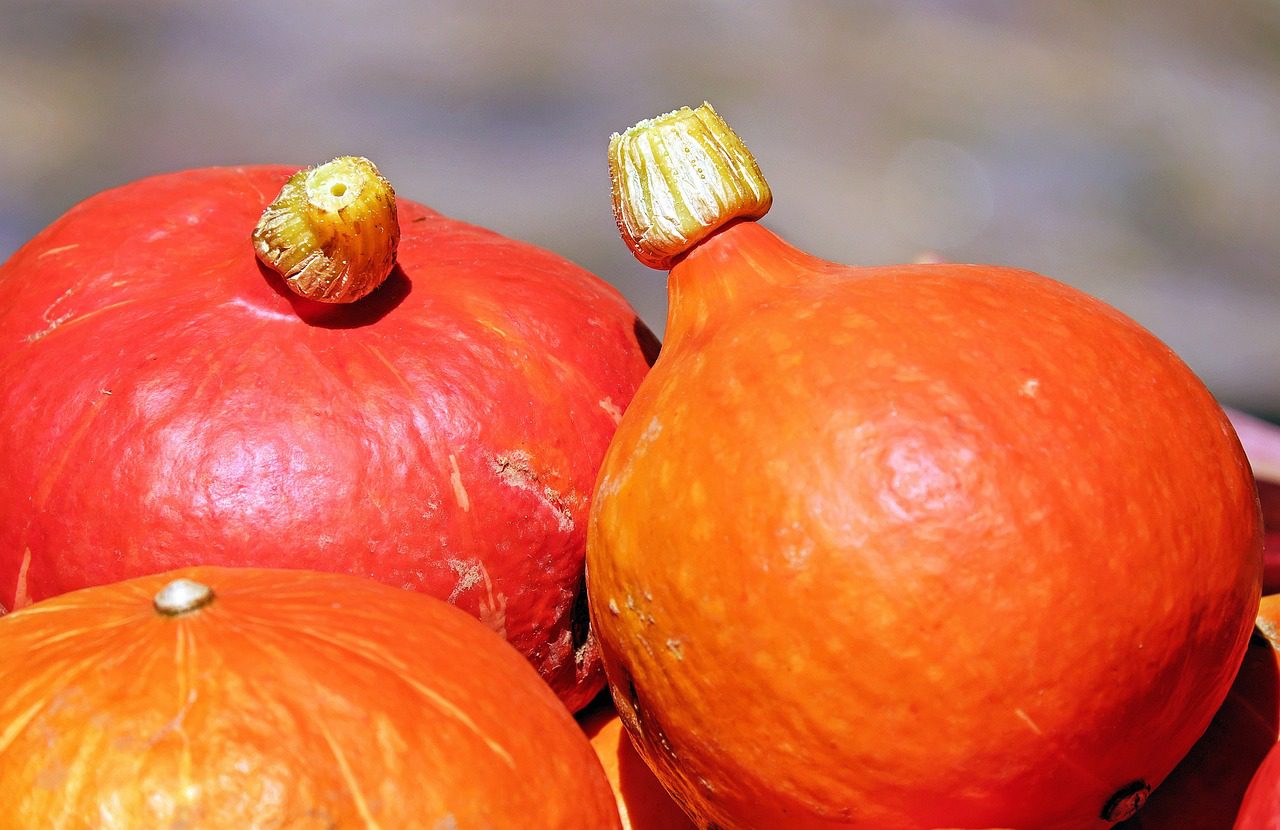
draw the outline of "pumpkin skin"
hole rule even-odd
[[[634,749],[610,697],[606,693],[578,713],[579,721],[599,759],[614,792],[623,830],[695,830],[695,826],[667,793]]]
[[[1280,744],[1274,744],[1257,769],[1246,791],[1234,826],[1235,830],[1277,830],[1280,826]]]
[[[592,485],[608,439],[644,372],[654,341],[615,289],[554,254],[457,221],[401,198],[399,265],[385,285],[360,302],[339,307],[298,298],[255,259],[250,236],[257,219],[294,167],[201,169],[147,179],[89,198],[34,238],[0,269],[0,605],[12,609],[65,591],[191,564],[301,568],[351,573],[447,599],[505,634],[573,709],[587,702],[604,684],[580,602],[585,529]]]
[[[587,571],[592,617],[619,712],[641,755],[699,824],[723,828],[946,827],[1101,828],[1129,816],[1204,732],[1241,663],[1260,598],[1260,515],[1249,466],[1221,407],[1171,350],[1126,317],[1069,287],[1030,273],[985,266],[936,265],[851,268],[804,255],[755,222],[740,220],[695,246],[671,268],[669,322],[663,352],[622,420],[600,472],[588,543]]]
[[[619,827],[610,787],[589,744],[570,715],[524,659],[481,623],[439,600],[353,576],[291,570],[194,568],[71,592],[0,619],[0,813],[12,827],[115,828],[455,828],[524,827],[557,830]],[[188,578],[213,588],[213,602],[184,614],[166,617],[151,604],[159,589],[174,578]]]
[[[1206,731],[1135,817],[1116,826],[1125,830],[1223,830],[1232,826],[1240,809],[1247,787],[1265,757],[1280,737],[1280,628],[1280,595],[1263,596],[1256,625],[1239,672],[1225,700]]]

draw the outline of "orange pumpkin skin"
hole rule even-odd
[[[65,594],[0,618],[0,814],[6,827],[117,828],[482,828],[515,827],[593,830],[619,827],[612,794],[594,753],[568,712],[522,657],[476,620],[441,601],[352,576],[302,571],[194,568]],[[179,616],[162,616],[151,605],[156,591],[176,576],[194,579],[215,591],[211,604]]]
[[[1256,625],[1239,672],[1225,700],[1206,731],[1135,817],[1117,826],[1126,830],[1225,830],[1235,822],[1248,785],[1265,757],[1280,737],[1280,632],[1280,595],[1263,596]]]
[[[737,222],[695,247],[671,269],[669,322],[663,352],[622,420],[600,471],[588,540],[588,594],[614,698],[642,756],[699,822],[726,828],[1102,827],[1126,817],[1202,735],[1240,665],[1260,597],[1260,515],[1249,467],[1224,413],[1191,371],[1154,337],[1118,312],[1066,286],[1024,271],[961,265],[848,268],[802,254],[755,222]]]
[[[255,258],[251,235],[260,213],[295,169],[259,166],[194,170],[148,178],[91,197],[57,220],[0,266],[0,542],[0,613],[69,590],[197,564],[327,570],[364,576],[450,600],[507,636],[574,709],[592,699],[604,683],[580,600],[589,497],[608,439],[647,366],[641,342],[653,342],[621,295],[608,284],[552,253],[452,219],[401,198],[398,268],[376,292],[350,306],[319,303],[295,296]]]
[[[578,713],[579,721],[599,759],[613,789],[620,815],[623,830],[695,830],[695,826],[672,799],[636,752],[611,700],[606,695]]]

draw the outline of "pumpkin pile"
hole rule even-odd
[[[981,265],[844,266],[802,252],[762,225],[773,196],[752,154],[709,104],[644,121],[609,142],[615,216],[623,240],[642,263],[668,272],[669,314],[662,351],[617,291],[559,257],[402,200],[370,161],[349,156],[312,169],[265,167],[198,170],[143,180],[89,199],[37,236],[0,270],[0,614],[0,823],[57,827],[745,830],[1000,828],[1039,830],[1271,828],[1280,787],[1280,664],[1274,598],[1263,600],[1263,518],[1252,468],[1229,417],[1175,353],[1126,316],[1075,289],[1031,272]]]
[[[445,599],[483,620],[525,654],[571,709],[585,705],[604,685],[598,657],[588,639],[582,579],[588,504],[600,460],[619,418],[645,371],[653,340],[616,289],[555,254],[449,218],[396,195],[372,163],[350,156],[305,171],[278,167],[208,168],[149,178],[91,197],[41,232],[0,268],[0,579],[0,607],[12,610],[66,591],[194,564],[316,569],[359,575]]]
[[[606,778],[570,713],[595,697],[605,680],[588,628],[583,569],[588,504],[605,446],[657,347],[617,290],[558,256],[401,200],[371,161],[346,156],[312,169],[254,167],[195,170],[146,179],[90,198],[37,235],[0,270],[0,614],[0,750],[0,824],[28,827],[610,827],[618,820]],[[248,569],[195,574],[219,601],[173,619],[157,617],[149,598],[176,570],[194,565]],[[469,628],[441,608],[446,602],[477,619]],[[308,570],[348,576],[326,581]]]

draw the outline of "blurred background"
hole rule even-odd
[[[1038,270],[1101,297],[1146,325],[1183,356],[1224,402],[1276,421],[1280,416],[1280,6],[1278,0],[1167,0],[1161,3],[1055,2],[652,0],[643,3],[372,0],[190,3],[155,0],[0,0],[0,260],[81,198],[140,176],[192,166],[273,162],[306,165],[349,153],[374,158],[401,194],[445,213],[557,251],[617,285],[657,332],[666,316],[663,275],[637,265],[616,235],[609,206],[605,150],[610,133],[678,106],[711,101],[754,150],[776,196],[767,224],[798,246],[829,259],[867,265],[936,257]]]

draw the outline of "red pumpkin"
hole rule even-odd
[[[1245,794],[1238,817],[1234,825],[1234,830],[1280,830],[1280,744],[1276,744],[1271,749],[1257,770]]]
[[[1222,409],[1188,367],[1150,333],[1096,299],[1039,275],[999,267],[946,264],[855,268],[800,252],[757,222],[772,198],[750,154],[708,106],[643,122],[610,145],[619,228],[643,261],[670,268],[668,329],[662,354],[624,416],[601,469],[591,521],[587,569],[591,611],[617,707],[639,753],[700,826],[730,828],[1103,828],[1132,815],[1204,732],[1241,665],[1260,597],[1262,527],[1250,466]]]
[[[195,170],[147,179],[92,197],[49,226],[0,268],[0,594],[0,605],[11,609],[73,589],[194,563],[317,569],[357,574],[447,599],[506,635],[573,708],[587,702],[603,683],[588,640],[581,585],[587,512],[596,471],[617,420],[645,371],[654,342],[617,291],[557,255],[442,216],[427,207],[401,199],[398,265],[385,284],[359,302],[336,306],[299,298],[256,259],[251,236],[261,213],[294,170],[283,166]]]
[[[560,702],[521,656],[474,619],[438,600],[351,576],[300,571],[194,568],[69,593],[0,618],[0,814],[4,827],[121,830],[128,828],[433,828],[527,828],[541,830],[599,830],[619,827],[610,787],[588,742]]]

